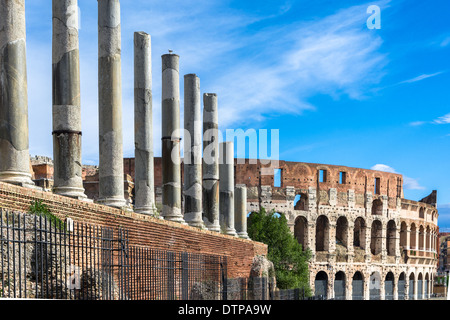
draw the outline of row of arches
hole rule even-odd
[[[343,271],[339,271],[334,275],[334,279],[329,279],[327,273],[323,271],[319,271],[315,277],[314,285],[316,297],[322,297],[327,299],[344,300],[350,299],[353,300],[419,300],[429,298],[432,292],[432,284],[433,282],[432,275],[427,272],[424,276],[420,271],[416,277],[413,271],[407,277],[404,271],[396,278],[393,272],[389,272],[382,278],[377,271],[371,273],[369,277],[365,276],[362,272],[358,271],[351,275],[349,280]]]
[[[372,221],[370,228],[363,217],[357,217],[353,224],[353,231],[349,226],[349,222],[346,216],[340,216],[336,221],[333,240],[331,236],[331,225],[328,217],[324,215],[320,215],[315,222],[314,238],[316,244],[312,245],[309,240],[310,227],[305,216],[298,216],[294,224],[294,235],[303,248],[315,249],[316,252],[325,251],[330,251],[330,245],[332,241],[347,248],[350,246],[358,247],[364,250],[368,250],[374,255],[380,254],[384,248],[388,256],[395,256],[397,249],[403,248],[406,249],[412,248],[425,251],[436,251],[436,242],[437,236],[436,232],[429,227],[421,225],[417,227],[412,222],[410,229],[404,221],[398,229],[395,220],[389,220],[384,227],[382,221],[377,219]]]

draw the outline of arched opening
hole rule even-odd
[[[374,220],[372,224],[371,231],[371,243],[370,247],[372,255],[376,255],[381,254],[382,248],[382,225],[380,221],[378,220]]]
[[[316,274],[315,281],[315,296],[320,298],[327,299],[328,278],[328,276],[325,271],[321,271]]]
[[[423,207],[422,206],[419,210],[419,218],[424,219],[425,217],[425,211]]]
[[[417,299],[423,299],[423,278],[422,273],[419,273],[418,277],[417,286]]]
[[[369,280],[369,286],[370,300],[380,300],[380,292],[381,282],[381,278],[379,273],[375,271],[375,272],[372,273]]]
[[[354,257],[354,262],[364,262],[365,249],[366,245],[366,225],[365,221],[362,217],[358,217],[355,221],[354,226],[353,235]]]
[[[414,287],[415,282],[415,278],[414,273],[411,273],[409,277],[409,300],[414,300],[415,290],[415,285]]]
[[[416,225],[413,223],[411,224],[410,237],[410,245],[411,249],[417,249],[416,235],[417,233]]]
[[[424,295],[425,299],[428,299],[430,296],[430,289],[429,284],[430,286],[429,276],[427,272],[425,276],[424,289]]]
[[[322,215],[318,217],[316,224],[316,252],[324,251],[328,251],[329,249],[329,222],[327,217],[323,215]]]
[[[348,236],[348,222],[346,218],[342,216],[338,218],[336,225],[335,244],[336,242],[336,261],[339,262],[345,262],[347,261],[348,241],[347,242]]]
[[[345,300],[346,288],[345,272],[340,271],[336,273],[335,277],[334,286],[335,300]]]
[[[294,210],[307,210],[307,194],[303,193],[299,193],[301,194],[297,194],[294,199]]]
[[[400,231],[400,245],[401,249],[407,249],[407,226],[405,222],[401,222]]]
[[[387,255],[390,256],[395,256],[396,252],[396,235],[397,231],[395,221],[391,220],[390,220],[387,225],[386,241],[387,251]]]
[[[299,244],[301,244],[303,252],[304,251],[306,247],[308,242],[307,239],[308,234],[307,230],[308,226],[306,217],[300,216],[295,220],[294,231],[294,236],[297,240]]]
[[[421,225],[419,229],[419,250],[424,250],[424,227]]]
[[[388,272],[386,275],[385,280],[385,300],[394,300],[394,275],[392,272]]]
[[[382,215],[383,211],[383,204],[381,200],[379,199],[375,199],[372,204],[372,215]]]
[[[406,283],[405,280],[405,274],[406,273],[402,272],[399,277],[398,284],[398,300],[405,300],[405,287]]]
[[[352,300],[364,300],[364,281],[361,272],[357,271],[354,275],[352,281]]]
[[[427,226],[425,236],[425,250],[431,251],[429,250],[431,250],[430,237],[430,232],[431,234],[430,228],[431,227]]]

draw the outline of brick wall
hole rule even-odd
[[[237,238],[168,221],[92,203],[77,200],[52,194],[53,193],[29,189],[5,183],[0,183],[0,207],[13,210],[27,211],[32,201],[41,200],[48,206],[53,214],[62,219],[69,217],[75,221],[111,227],[122,227],[129,230],[129,245],[147,246],[157,249],[223,255],[228,256],[228,278],[249,276],[254,255],[267,255],[267,246],[261,243]]]

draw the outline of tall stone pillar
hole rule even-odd
[[[179,56],[175,54],[166,54],[162,56],[162,206],[162,216],[167,220],[184,223],[183,216],[181,210],[181,188],[180,133],[180,101],[179,78]]]
[[[27,80],[26,61],[26,38],[25,15],[25,0],[0,0],[0,181],[6,182],[28,187],[35,186],[31,179],[30,166],[28,119]]]
[[[203,220],[207,228],[211,231],[220,232],[219,211],[219,142],[218,119],[218,101],[216,93],[205,93],[203,96],[203,102],[204,106],[203,113],[203,169]]]
[[[152,124],[152,75],[151,52],[151,36],[143,32],[134,32],[134,80],[135,84],[134,95],[135,109],[134,107],[135,140],[135,212],[146,214],[156,214],[154,182],[154,164]]]
[[[220,192],[219,196],[220,220],[220,225],[223,233],[233,236],[237,236],[234,224],[234,142],[224,142],[219,144],[219,148],[220,152],[219,157],[219,180],[220,178],[219,187]]]
[[[200,84],[199,78],[194,74],[189,74],[184,76],[184,128],[186,133],[184,139],[184,185],[185,209],[184,218],[187,223],[192,226],[202,228],[204,227],[202,216],[202,134],[201,111]]]
[[[119,0],[98,0],[98,39],[99,61],[98,65],[99,97],[99,196],[98,202],[102,204],[117,207],[122,207],[126,205],[124,197],[123,156],[122,115],[121,74],[121,34],[120,11],[120,4]]]
[[[245,184],[236,185],[234,195],[235,225],[235,227],[237,234],[240,238],[249,239],[247,231],[247,188]]]
[[[79,51],[78,28],[78,0],[53,0],[53,47],[52,52],[53,74],[52,87],[53,115],[53,147],[54,169],[54,193],[80,199],[87,198],[84,192],[82,177],[81,136],[81,115]]]

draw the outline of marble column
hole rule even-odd
[[[156,214],[154,182],[154,164],[152,124],[152,75],[151,52],[151,36],[143,32],[134,32],[134,80],[135,84],[134,95],[135,109],[134,107],[135,140],[135,203],[134,210],[140,214]]]
[[[203,103],[204,107],[203,112],[203,149],[203,183],[202,187],[203,191],[203,220],[207,229],[211,231],[220,232],[219,211],[219,153],[218,108],[218,101],[216,93],[205,93],[203,96]]]
[[[180,148],[180,99],[179,76],[179,56],[171,53],[162,55],[162,206],[162,215],[164,219],[177,222],[184,223],[183,216],[181,210],[181,171]]]
[[[85,199],[82,176],[81,137],[80,69],[79,64],[78,17],[78,0],[53,0],[53,31],[52,62],[53,66],[52,93],[53,109],[52,113],[53,119],[53,133],[54,185],[53,189],[54,193],[79,199]]]
[[[119,0],[98,0],[98,39],[99,61],[98,65],[99,99],[99,203],[115,207],[122,207],[126,205],[124,197],[123,145],[122,128],[122,105],[121,82],[121,34],[120,11],[120,4]]]
[[[235,227],[237,234],[240,238],[249,239],[247,231],[247,188],[245,184],[236,185],[234,195]]]
[[[0,0],[0,181],[28,187],[35,186],[31,179],[29,147],[28,114],[27,82],[26,59],[26,38],[25,15],[25,0]]]
[[[187,223],[192,226],[202,228],[204,227],[202,216],[202,134],[201,111],[200,84],[199,78],[194,74],[189,74],[184,76],[184,127],[185,131],[184,144],[184,185],[185,209],[184,218]]]
[[[234,142],[224,142],[219,144],[220,155],[219,156],[219,180],[220,178],[219,187],[220,192],[219,195],[220,223],[222,232],[228,235],[237,236],[234,223]]]

